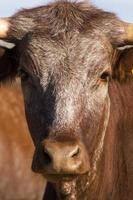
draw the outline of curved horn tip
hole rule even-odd
[[[129,44],[133,44],[133,24],[131,23],[125,23],[126,26],[125,27],[126,34],[125,39]]]
[[[6,38],[7,36],[7,34],[9,30],[9,21],[6,19],[0,19],[0,38]]]

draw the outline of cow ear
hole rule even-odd
[[[15,47],[12,48],[0,47],[0,84],[5,83],[5,82],[14,80],[17,74],[18,62],[18,57],[14,55],[17,53],[15,53],[16,51]]]
[[[113,59],[113,65],[112,63],[113,69],[113,79],[116,79],[122,82],[130,80],[133,80],[133,46],[132,48],[121,50],[116,50],[114,53],[113,57],[112,61]]]

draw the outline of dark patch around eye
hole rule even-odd
[[[101,81],[108,81],[111,76],[111,73],[108,71],[104,71],[106,72],[103,72],[100,76]]]
[[[25,81],[26,80],[30,77],[29,76],[28,72],[27,72],[23,69],[19,69],[18,71],[18,75],[21,79]]]

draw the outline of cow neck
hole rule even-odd
[[[111,103],[110,114],[109,124],[107,130],[105,138],[105,143],[103,152],[102,165],[101,175],[98,176],[100,177],[99,181],[101,186],[99,186],[99,194],[100,198],[98,199],[125,200],[132,199],[133,194],[132,190],[133,178],[132,173],[133,175],[133,165],[131,160],[133,159],[132,153],[133,149],[132,141],[133,123],[132,124],[133,118],[133,114],[131,111],[133,107],[133,103],[132,99],[133,93],[133,81],[129,81],[121,83],[117,80],[110,83],[109,94]],[[132,193],[132,195],[129,194]]]
[[[98,136],[97,142],[95,146],[94,152],[91,160],[92,164],[91,171],[86,174],[80,176],[76,179],[72,181],[68,182],[63,182],[57,183],[55,187],[59,197],[57,197],[61,200],[90,200],[93,192],[96,190],[97,183],[98,177],[98,173],[96,173],[100,170],[98,168],[100,163],[101,157],[103,151],[104,141],[106,131],[108,124],[110,113],[110,100],[108,95],[104,109],[104,115],[101,120],[103,122],[99,128],[99,131],[101,132],[98,133],[99,137]],[[90,198],[87,197],[91,196],[90,197]]]
[[[131,194],[132,189],[132,185],[130,181],[132,176],[133,172],[130,171],[131,167],[133,170],[133,165],[129,166],[131,164],[127,163],[127,158],[129,158],[131,150],[129,147],[130,139],[132,133],[133,127],[132,118],[133,120],[133,115],[130,111],[133,107],[132,94],[133,96],[133,82],[126,82],[122,84],[117,81],[112,81],[109,88],[109,93],[111,105],[110,106],[110,115],[108,125],[105,136],[104,141],[104,145],[100,161],[97,165],[97,175],[94,180],[91,190],[93,192],[88,193],[88,200],[96,199],[101,200],[106,199],[115,200],[113,199],[120,200],[127,200],[132,199],[133,193]],[[128,118],[130,114],[130,119]],[[125,150],[123,150],[126,149],[126,153]],[[130,133],[130,138],[129,136]],[[128,150],[128,155],[127,153]]]

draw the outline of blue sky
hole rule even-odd
[[[133,0],[92,0],[90,1],[99,7],[102,8],[106,10],[115,12],[122,19],[129,22],[133,22]],[[40,5],[45,4],[49,1],[47,0],[3,0],[3,1],[1,0],[0,7],[0,17],[10,16],[11,15],[19,9],[24,8],[29,8],[31,7]]]

